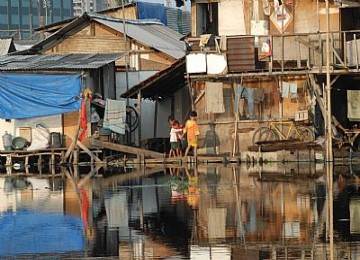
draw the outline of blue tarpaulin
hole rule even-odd
[[[84,250],[84,244],[83,225],[81,219],[66,215],[51,213],[45,213],[33,211],[22,210],[15,212],[8,212],[0,216],[0,257],[23,254],[36,254],[45,253],[68,252],[80,252]]]
[[[158,19],[162,23],[167,26],[167,22],[166,11],[165,6],[161,4],[155,3],[142,2],[138,1],[137,3],[138,11],[138,19]]]
[[[0,118],[7,119],[13,119],[28,118],[51,115],[60,114],[68,112],[75,111],[80,109],[81,101],[79,97],[81,89],[81,75],[61,75],[39,74],[0,74]]]

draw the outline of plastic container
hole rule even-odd
[[[58,148],[62,147],[62,145],[61,134],[58,132],[51,132],[50,135],[50,147],[53,148]]]
[[[5,133],[2,137],[3,142],[4,150],[12,150],[12,136],[13,135],[9,134],[6,130]]]

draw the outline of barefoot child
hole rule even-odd
[[[185,152],[185,156],[187,156],[191,148],[193,149],[194,157],[197,158],[197,149],[198,145],[197,141],[199,133],[199,129],[198,125],[196,121],[197,119],[197,115],[196,111],[192,111],[190,114],[190,119],[186,121],[185,127],[183,131],[183,137],[186,133],[187,135],[187,142],[188,144]]]
[[[172,157],[178,156],[178,138],[177,133],[183,131],[181,130],[183,129],[179,128],[179,124],[180,125],[178,121],[175,120],[172,125],[170,132],[170,147],[169,158]]]

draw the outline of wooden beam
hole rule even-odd
[[[94,160],[96,160],[94,161],[98,163],[102,163],[104,162],[100,159],[94,154],[82,143],[78,140],[77,140],[76,144],[83,150]],[[74,143],[75,141],[75,137],[69,134],[66,134],[66,136],[68,136]]]
[[[313,90],[315,94],[316,99],[318,102],[319,107],[324,119],[326,118],[326,112],[323,99],[321,96],[322,95],[320,86],[316,83],[313,75],[310,75],[309,77],[310,81],[309,88],[310,86]]]
[[[195,106],[196,105],[204,95],[205,94],[205,90],[201,90],[201,92],[198,96],[194,101]]]
[[[99,165],[98,165],[90,171],[85,177],[81,178],[78,183],[77,186],[80,188],[85,185],[87,181],[91,179],[93,175],[99,171],[103,166]]]
[[[103,142],[102,144],[104,148],[116,151],[133,154],[135,155],[144,154],[144,156],[146,156],[156,158],[162,158],[165,156],[161,153],[160,153],[144,149],[125,145],[112,143],[108,142]]]
[[[320,55],[320,48],[310,43],[299,37],[296,37],[295,40],[299,42],[309,48],[319,53]]]
[[[114,184],[115,183],[120,183],[125,182],[132,179],[144,177],[163,171],[163,169],[159,167],[160,168],[151,168],[149,169],[143,168],[136,171],[111,176],[107,178],[100,178],[99,183],[100,187],[107,187]]]

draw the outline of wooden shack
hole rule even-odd
[[[47,54],[74,54],[113,53],[123,53],[124,55],[115,61],[115,74],[108,75],[102,74],[103,78],[116,76],[112,91],[116,91],[114,98],[120,100],[119,96],[128,89],[152,75],[170,66],[180,58],[184,56],[184,44],[179,40],[184,36],[167,27],[163,24],[157,21],[123,20],[99,14],[91,14],[86,13],[57,30],[47,38],[34,46],[28,50],[18,53],[21,54],[32,54],[36,53]],[[130,144],[140,145],[140,140],[149,137],[165,137],[165,135],[154,134],[154,129],[167,134],[168,128],[161,122],[156,122],[155,117],[163,117],[166,112],[171,110],[171,104],[162,102],[160,105],[161,97],[157,99],[153,100],[142,106],[136,104],[139,103],[137,99],[129,101],[129,105],[136,108],[137,111],[141,118],[141,107],[146,111],[153,111],[157,110],[157,115],[144,116],[140,121],[149,127],[138,128],[130,133],[123,139]],[[101,86],[96,82],[92,82],[95,92],[97,92],[96,88]]]
[[[252,138],[257,128],[267,125],[275,120],[299,119],[313,130],[317,136],[324,134],[326,70],[327,61],[326,42],[328,36],[330,49],[329,54],[332,108],[334,114],[346,127],[351,128],[354,121],[349,112],[349,90],[357,91],[359,70],[358,51],[358,31],[360,24],[355,18],[358,7],[349,7],[345,4],[332,2],[327,10],[325,2],[317,1],[261,1],[255,0],[246,2],[238,1],[217,1],[205,2],[200,0],[192,2],[192,35],[187,39],[189,50],[186,58],[187,74],[192,96],[192,108],[197,111],[200,127],[200,152],[205,153],[209,146],[218,154],[235,154],[247,150],[252,144]],[[245,90],[252,95],[250,97],[236,92]],[[329,21],[329,33],[326,25],[327,17]],[[360,111],[356,110],[356,118]]]

